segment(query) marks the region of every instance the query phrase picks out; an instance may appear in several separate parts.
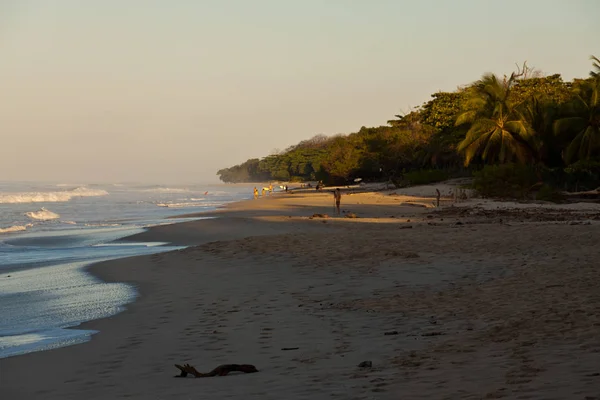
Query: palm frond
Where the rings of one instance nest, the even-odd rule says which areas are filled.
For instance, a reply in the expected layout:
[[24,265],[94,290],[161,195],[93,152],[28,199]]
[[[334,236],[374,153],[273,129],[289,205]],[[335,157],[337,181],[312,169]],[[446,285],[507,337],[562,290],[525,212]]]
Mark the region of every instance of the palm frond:
[[577,135],[569,144],[566,148],[564,152],[564,157],[565,161],[569,164],[573,160],[575,159],[577,154],[578,154],[582,137],[582,135]]
[[599,106],[600,94],[600,79],[597,79],[595,83],[591,88],[591,92],[589,106],[591,109],[596,108]]
[[595,126],[589,125],[583,133],[582,138],[579,157],[582,159],[590,159],[596,152],[600,147],[600,130]]
[[496,128],[489,138],[485,147],[482,157],[484,159],[489,159],[497,155],[497,157],[502,163],[506,158],[506,149],[503,136],[503,130],[499,128]]
[[572,134],[577,134],[583,130],[587,124],[586,119],[581,117],[567,117],[555,121],[553,125],[555,135]]
[[530,158],[532,154],[530,148],[528,147],[523,143],[516,141],[515,144],[515,148],[513,149],[514,153],[516,156],[517,160],[521,162],[522,163],[526,163]]
[[481,148],[488,140],[490,134],[494,132],[495,126],[490,129],[482,129],[483,124],[479,124],[471,126],[464,140],[458,145],[457,150],[458,152],[463,154],[465,158],[464,166],[468,166],[474,157],[479,153]]
[[505,123],[506,130],[516,135],[526,141],[532,140],[535,135],[535,131],[523,120],[516,120]]
[[455,124],[455,126],[459,126],[464,124],[471,123],[474,121],[477,115],[477,111],[475,110],[472,110],[464,112],[457,117]]
[[590,60],[594,61],[593,64],[592,64],[595,69],[595,71],[590,71],[590,76],[594,78],[600,78],[600,59],[594,56],[590,56]]

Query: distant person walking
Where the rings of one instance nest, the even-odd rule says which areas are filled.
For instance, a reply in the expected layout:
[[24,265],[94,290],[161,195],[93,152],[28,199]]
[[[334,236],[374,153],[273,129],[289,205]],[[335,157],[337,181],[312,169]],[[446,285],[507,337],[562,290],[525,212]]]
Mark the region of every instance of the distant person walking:
[[254,198],[254,199],[258,199],[259,193],[257,188],[255,186],[254,188],[254,192],[253,190]]
[[335,204],[335,208],[337,215],[340,215],[340,209],[341,195],[341,191],[338,187],[333,193]]

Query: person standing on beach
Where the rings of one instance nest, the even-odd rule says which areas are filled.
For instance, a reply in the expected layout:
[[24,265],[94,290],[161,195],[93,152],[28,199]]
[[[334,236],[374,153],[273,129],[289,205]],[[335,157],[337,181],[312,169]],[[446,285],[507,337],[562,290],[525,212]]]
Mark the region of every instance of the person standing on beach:
[[337,215],[340,215],[340,209],[341,195],[341,191],[338,187],[333,193],[335,203],[335,207]]
[[257,188],[255,186],[254,189],[254,199],[258,199],[258,197],[259,193]]

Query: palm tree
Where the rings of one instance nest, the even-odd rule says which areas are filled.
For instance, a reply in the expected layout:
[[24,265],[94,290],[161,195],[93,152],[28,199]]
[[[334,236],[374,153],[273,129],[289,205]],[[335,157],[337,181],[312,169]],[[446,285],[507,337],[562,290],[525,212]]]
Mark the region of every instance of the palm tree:
[[584,81],[575,88],[575,95],[572,101],[566,107],[566,117],[556,120],[554,124],[554,130],[556,135],[566,135],[571,139],[563,154],[564,159],[568,163],[578,160],[587,160],[600,155],[600,79],[597,78]]
[[464,154],[466,167],[478,154],[485,161],[502,163],[517,160],[524,163],[529,160],[534,152],[531,144],[533,135],[533,131],[519,110],[519,105],[512,103],[510,97],[510,93],[515,81],[521,75],[512,73],[509,79],[500,80],[494,74],[486,74],[469,89],[469,95],[466,102],[466,111],[459,115],[456,122],[456,126],[469,123],[470,127],[465,138],[458,146],[458,151]]
[[522,112],[529,126],[535,133],[535,139],[533,142],[535,149],[536,161],[547,166],[553,166],[562,165],[563,161],[561,150],[564,146],[560,143],[559,139],[554,133],[554,129],[553,125],[557,117],[559,106],[554,101],[543,96],[534,96],[525,100],[522,106]]

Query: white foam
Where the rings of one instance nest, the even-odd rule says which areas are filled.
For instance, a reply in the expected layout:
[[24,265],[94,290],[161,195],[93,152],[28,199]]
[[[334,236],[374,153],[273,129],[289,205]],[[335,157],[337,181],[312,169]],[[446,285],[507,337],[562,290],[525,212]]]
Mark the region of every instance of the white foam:
[[25,225],[16,225],[5,228],[0,228],[0,233],[10,233],[15,232],[24,231],[29,227],[33,226],[33,224],[27,224]]
[[83,184],[67,183],[61,183],[54,185],[57,187],[77,187],[84,186]]
[[153,188],[151,189],[147,189],[143,190],[144,192],[163,193],[187,193],[191,192],[187,189],[177,188]]
[[78,187],[72,190],[52,192],[31,192],[9,193],[0,193],[0,204],[30,203],[39,202],[65,202],[70,200],[75,197],[85,197],[104,196],[109,194],[105,190],[91,189],[83,187]]
[[160,207],[175,208],[198,207],[203,205],[204,204],[196,203],[157,203],[156,205]]
[[91,227],[112,227],[121,226],[121,224],[117,223],[85,223],[84,226]]
[[60,218],[60,215],[44,208],[39,209],[41,210],[24,213],[26,216],[32,219],[45,221],[47,220],[51,220]]
[[210,207],[219,206],[225,203],[226,202],[182,202],[180,203],[156,203],[156,205],[160,207],[175,208],[179,208],[200,207]]

